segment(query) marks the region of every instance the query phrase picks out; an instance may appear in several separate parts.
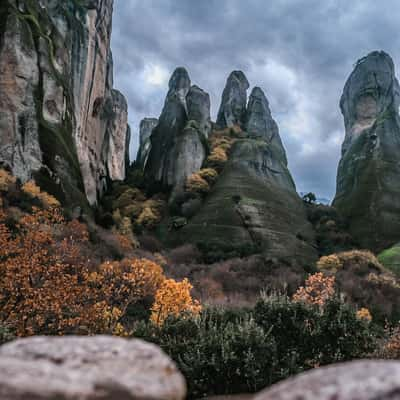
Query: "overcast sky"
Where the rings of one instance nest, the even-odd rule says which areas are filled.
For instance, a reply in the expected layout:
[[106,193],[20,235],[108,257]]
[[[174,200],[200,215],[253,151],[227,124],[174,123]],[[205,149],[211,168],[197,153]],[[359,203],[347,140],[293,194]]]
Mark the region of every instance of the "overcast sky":
[[231,70],[240,69],[244,71],[251,85],[263,88],[269,100],[272,113],[278,123],[289,161],[289,166],[299,191],[314,191],[318,196],[332,198],[335,191],[335,177],[344,131],[339,102],[344,84],[356,60],[374,50],[385,50],[393,57],[396,67],[400,62],[400,0],[160,0],[114,0],[113,42],[115,86],[126,95],[129,105],[129,118],[133,134],[130,156],[136,155],[139,123],[143,117],[158,117],[162,108],[170,75],[177,66],[186,66],[193,83],[207,91],[211,96],[212,118],[215,119],[226,79]]

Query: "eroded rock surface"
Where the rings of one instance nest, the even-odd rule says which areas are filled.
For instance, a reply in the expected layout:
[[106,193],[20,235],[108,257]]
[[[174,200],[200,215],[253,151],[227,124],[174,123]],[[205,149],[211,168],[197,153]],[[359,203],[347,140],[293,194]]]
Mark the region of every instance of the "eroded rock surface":
[[[295,185],[287,166],[286,154],[280,138],[278,128],[271,115],[267,100],[261,88],[255,88],[252,93],[247,110],[239,112],[243,119],[235,122],[236,125],[247,126],[248,130],[243,132],[243,138],[237,139],[230,151],[229,159],[211,192],[200,209],[185,227],[181,228],[177,234],[181,241],[196,243],[205,248],[238,255],[243,255],[259,252],[274,257],[303,265],[314,262],[316,255],[314,235],[311,225],[307,220],[304,206],[296,191]],[[246,89],[242,95],[246,99]],[[235,76],[235,71],[228,80]],[[247,82],[244,76],[243,82]]]
[[139,131],[139,148],[137,156],[137,161],[143,170],[146,165],[148,157],[151,147],[151,141],[150,137],[153,130],[158,124],[158,119],[154,118],[145,118],[140,122]]
[[156,346],[137,339],[131,340],[105,336],[83,337],[66,336],[68,337],[35,337],[18,340],[0,347],[0,397],[4,400],[38,399],[91,400],[139,399],[154,400],[179,400],[185,398],[186,390],[184,379],[172,361]]
[[0,6],[0,91],[2,95],[0,101],[0,163],[9,167],[22,181],[35,177],[44,189],[56,195],[70,205],[81,204],[85,197],[91,204],[95,204],[106,188],[108,179],[123,179],[125,175],[125,153],[127,129],[127,110],[126,101],[120,93],[113,90],[113,72],[110,46],[113,0],[83,2],[51,0],[32,1],[24,0],[4,0]]
[[218,113],[217,120],[217,124],[220,128],[231,127],[235,125],[241,126],[243,123],[245,118],[247,101],[247,90],[249,87],[249,83],[245,75],[242,71],[233,71],[228,78],[222,96],[221,104]]
[[370,400],[393,400],[400,399],[400,363],[397,361],[374,361],[366,360],[334,365],[313,370],[288,379],[269,388],[255,396],[253,400]]
[[378,251],[398,242],[400,235],[400,186],[398,182],[400,171],[399,155],[400,151],[400,121],[399,117],[400,89],[395,73],[393,62],[389,55],[383,52],[373,52],[357,62],[354,70],[346,82],[340,104],[344,119],[346,135],[342,148],[342,157],[339,164],[337,179],[337,188],[334,205],[349,221],[350,233],[362,246]]
[[184,68],[180,67],[175,70],[169,82],[169,91],[157,125],[151,132],[151,148],[145,170],[147,178],[165,187],[176,189],[182,186],[188,176],[200,169],[206,154],[205,140],[209,130],[210,118],[210,106],[208,94],[197,87],[192,87],[188,73]]

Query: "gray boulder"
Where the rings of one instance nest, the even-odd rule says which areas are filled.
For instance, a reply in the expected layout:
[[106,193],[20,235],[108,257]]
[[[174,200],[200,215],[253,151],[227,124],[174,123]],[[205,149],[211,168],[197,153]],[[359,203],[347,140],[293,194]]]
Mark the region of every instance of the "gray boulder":
[[186,391],[184,379],[172,361],[156,346],[137,339],[131,340],[106,336],[83,337],[68,336],[64,337],[35,337],[18,340],[0,347],[0,399],[7,400],[35,399],[40,400],[52,399],[75,400],[112,400],[116,399],[179,400],[185,398]]
[[151,147],[151,141],[150,137],[153,130],[158,124],[158,118],[145,118],[140,122],[139,131],[139,148],[137,156],[137,161],[141,168],[144,169],[146,165],[148,157]]
[[400,89],[395,73],[393,62],[389,55],[383,52],[373,52],[358,61],[345,86],[340,104],[344,120],[346,133],[342,149],[342,157],[338,167],[336,195],[333,204],[349,221],[350,232],[360,245],[376,251],[384,249],[397,242],[400,236],[400,187],[398,183],[400,172],[400,121],[399,117]]
[[334,365],[313,370],[288,379],[280,383],[276,384],[255,396],[253,400],[351,400],[396,400],[400,399],[400,362],[396,361],[380,361],[364,360]]
[[246,115],[247,91],[249,87],[249,83],[245,75],[242,71],[233,71],[228,78],[222,95],[222,99],[217,118],[217,124],[220,128],[231,127],[234,125],[242,126],[244,122]]

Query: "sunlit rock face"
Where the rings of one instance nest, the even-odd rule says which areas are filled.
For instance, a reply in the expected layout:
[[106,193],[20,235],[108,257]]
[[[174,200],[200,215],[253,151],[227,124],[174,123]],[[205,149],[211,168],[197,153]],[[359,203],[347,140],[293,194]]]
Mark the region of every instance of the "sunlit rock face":
[[358,61],[345,85],[340,104],[345,123],[345,137],[342,148],[342,156],[338,168],[336,197],[333,204],[348,220],[351,233],[361,246],[379,250],[399,241],[400,237],[400,188],[398,181],[400,170],[400,126],[399,111],[400,89],[395,74],[394,64],[390,56],[383,52],[373,52]]
[[182,187],[189,176],[200,169],[206,156],[206,149],[205,140],[209,133],[211,125],[210,118],[210,103],[208,94],[196,86],[192,86],[188,73],[185,68],[179,67],[174,71],[169,82],[169,90],[157,126],[152,130],[150,138],[151,146],[145,168],[146,175],[149,180],[158,183],[163,187],[177,190]]
[[55,0],[28,1],[4,0],[0,6],[0,91],[2,95],[0,101],[0,162],[11,169],[16,176],[25,181],[33,177],[46,189],[70,205],[79,204],[87,201],[94,205],[105,190],[109,179],[123,179],[125,175],[125,155],[127,128],[127,103],[120,93],[113,90],[110,40],[113,5],[113,0],[79,2]]

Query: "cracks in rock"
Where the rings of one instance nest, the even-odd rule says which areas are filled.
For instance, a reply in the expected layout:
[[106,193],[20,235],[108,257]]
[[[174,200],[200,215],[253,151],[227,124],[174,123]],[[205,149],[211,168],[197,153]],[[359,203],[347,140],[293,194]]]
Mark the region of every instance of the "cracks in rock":
[[260,246],[259,239],[258,241],[256,235],[253,231],[248,221],[252,222],[251,221],[251,217],[245,213],[242,209],[240,205],[240,199],[232,199],[235,203],[234,208],[242,223],[243,227],[247,232],[252,242],[254,247],[257,248]]

